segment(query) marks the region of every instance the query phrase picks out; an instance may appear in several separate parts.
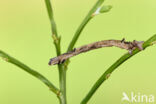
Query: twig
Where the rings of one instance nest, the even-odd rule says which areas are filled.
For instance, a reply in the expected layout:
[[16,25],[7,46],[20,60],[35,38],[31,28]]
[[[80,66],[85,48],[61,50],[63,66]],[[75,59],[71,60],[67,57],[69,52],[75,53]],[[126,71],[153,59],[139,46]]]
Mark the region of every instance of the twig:
[[67,52],[72,50],[78,39],[80,35],[84,28],[87,24],[95,15],[97,10],[99,11],[100,6],[103,4],[104,0],[98,0],[96,3],[89,12],[80,25],[76,31],[73,38],[72,39],[69,45]]
[[[107,6],[102,6],[101,8],[102,3],[103,5],[104,0],[97,0],[97,1],[93,7],[91,9],[86,16],[77,29],[68,47],[67,52],[71,51],[75,45],[80,36],[81,33],[89,21],[97,15],[101,13],[104,13],[109,11],[109,10],[113,7],[109,5]],[[67,60],[63,65],[65,69],[66,71],[69,63],[69,60]]]
[[[89,92],[86,96],[82,101],[81,104],[86,104],[93,95],[103,82],[109,78],[113,71],[117,68],[123,63],[130,58],[136,54],[140,52],[140,50],[138,49],[136,49],[132,51],[132,54],[127,53],[120,58],[111,66],[104,72],[102,76],[98,79]],[[156,35],[152,36],[151,38],[144,42],[143,46],[143,50],[144,49],[154,44],[156,44]]]
[[[61,53],[61,47],[60,45],[61,37],[58,37],[56,24],[54,18],[52,6],[50,0],[45,0],[46,5],[49,17],[51,23],[52,33],[52,37],[54,41],[55,48],[56,48],[57,55],[58,57]],[[58,65],[59,73],[59,79],[60,91],[61,91],[58,97],[60,102],[60,104],[65,104],[67,103],[66,98],[66,70],[63,69],[65,68],[61,65]]]
[[50,0],[45,0],[45,2],[48,14],[51,25],[52,34],[52,38],[53,38],[56,49],[57,55],[60,55],[61,54],[60,43],[60,37],[58,37],[57,28],[54,18],[52,6]]
[[15,65],[19,67],[33,76],[40,80],[46,85],[50,88],[49,89],[57,95],[58,95],[60,91],[46,78],[41,74],[38,72],[32,69],[26,65],[14,58],[10,56],[4,52],[0,50],[0,57],[1,57],[6,61]]
[[90,51],[91,50],[92,50],[104,47],[110,47],[114,46],[124,49],[128,50],[130,54],[131,54],[131,53],[135,48],[139,48],[140,50],[144,49],[142,47],[143,41],[135,41],[135,40],[132,42],[126,42],[124,38],[123,40],[105,40],[97,42],[82,46],[80,48],[76,48],[73,50],[69,52],[63,54],[57,57],[50,59],[49,65],[61,64],[62,63],[66,61],[64,60],[66,60],[81,53]]

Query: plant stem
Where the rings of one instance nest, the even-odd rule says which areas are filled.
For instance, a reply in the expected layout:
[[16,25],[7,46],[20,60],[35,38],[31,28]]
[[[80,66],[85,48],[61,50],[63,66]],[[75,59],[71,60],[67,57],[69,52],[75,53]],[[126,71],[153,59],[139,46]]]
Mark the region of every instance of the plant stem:
[[56,48],[57,55],[60,55],[61,54],[60,43],[60,37],[58,37],[57,28],[56,24],[54,19],[52,6],[50,0],[45,0],[45,2],[47,9],[48,14],[51,25],[52,35],[54,42],[54,44]]
[[59,96],[60,96],[60,104],[66,104],[67,103],[66,98],[66,70],[62,67],[64,66],[60,64],[59,66],[58,64],[59,69],[62,69],[60,70],[59,71],[59,78],[60,82],[59,80],[60,84],[60,90],[61,92]]
[[[132,52],[132,54],[127,53],[120,58],[111,66],[104,72],[102,76],[98,79],[89,92],[86,96],[82,101],[81,104],[86,104],[92,96],[104,81],[109,78],[109,77],[113,71],[117,68],[123,63],[130,58],[136,54],[140,52],[140,50],[136,49]],[[143,47],[144,49],[152,45],[156,42],[156,35],[153,36],[145,42],[144,41]]]
[[[54,42],[55,47],[56,49],[57,55],[58,57],[61,53],[61,49],[60,45],[61,37],[58,37],[57,31],[56,24],[54,19],[52,6],[50,0],[45,0],[45,2],[47,9],[49,17],[51,24],[52,35]],[[60,90],[60,95],[59,93],[58,97],[60,101],[60,104],[66,104],[67,100],[66,102],[66,71],[63,66],[64,65],[58,65],[59,73]]]
[[[89,12],[82,22],[77,29],[68,47],[67,52],[71,51],[74,47],[81,33],[87,24],[94,16],[93,14],[97,11],[95,10],[99,10],[98,9],[102,4],[104,1],[105,0],[98,0]],[[67,60],[66,61],[63,65],[64,65],[65,70],[67,70],[69,62],[70,62],[69,59]]]
[[0,50],[0,57],[1,57],[6,61],[15,65],[19,67],[30,74],[35,77],[41,81],[46,85],[50,88],[49,89],[57,95],[59,94],[59,91],[48,79],[38,72],[32,69],[26,65],[14,58],[10,56],[4,52]]
[[92,16],[95,11],[101,6],[104,1],[105,0],[98,0],[96,3],[89,12],[80,25],[76,31],[73,38],[72,39],[72,40],[69,45],[67,52],[72,50],[78,39],[82,31],[86,25],[92,18],[94,16]]
[[45,3],[47,8],[48,14],[51,24],[52,33],[56,35],[57,37],[57,29],[56,24],[54,19],[52,6],[50,0],[45,0]]

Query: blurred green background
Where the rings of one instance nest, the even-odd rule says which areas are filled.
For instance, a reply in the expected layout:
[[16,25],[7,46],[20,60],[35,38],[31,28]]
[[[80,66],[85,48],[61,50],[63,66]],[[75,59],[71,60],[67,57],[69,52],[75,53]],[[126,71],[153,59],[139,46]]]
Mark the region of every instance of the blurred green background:
[[[51,36],[50,24],[44,2],[44,0],[0,0],[0,49],[15,57],[47,77],[58,87],[58,72],[56,66],[48,66],[48,62],[50,58],[56,56],[55,49]],[[109,4],[113,6],[113,9],[108,13],[99,15],[92,20],[91,20],[82,33],[76,45],[76,47],[96,41],[108,39],[120,39],[125,38],[129,41],[135,40],[146,40],[154,34],[156,33],[156,0],[106,0],[105,4]],[[156,96],[156,63],[155,65],[156,57],[156,45],[149,48],[133,57],[118,68],[111,76],[98,90],[89,102],[88,104],[120,104],[123,92],[129,94],[132,92],[144,94],[148,95],[152,94]],[[121,56],[128,51],[112,47],[114,48],[104,48],[92,51],[72,58],[69,67],[67,75],[67,96],[69,104],[79,104],[82,99],[87,93],[95,82],[104,71]],[[44,84],[19,68],[0,59],[0,104],[58,104],[58,99]],[[52,0],[54,12],[59,34],[62,38],[61,46],[64,53],[75,31],[84,17],[97,0]]]

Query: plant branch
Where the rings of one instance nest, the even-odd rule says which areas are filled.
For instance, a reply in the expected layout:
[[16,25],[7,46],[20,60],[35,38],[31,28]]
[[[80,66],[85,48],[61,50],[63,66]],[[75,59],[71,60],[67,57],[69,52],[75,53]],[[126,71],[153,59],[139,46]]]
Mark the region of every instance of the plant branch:
[[10,56],[4,52],[0,50],[0,57],[1,57],[6,61],[15,65],[19,67],[30,74],[35,77],[41,81],[46,85],[50,88],[49,89],[57,95],[58,95],[60,91],[46,78],[41,74],[38,72],[32,69],[26,65],[14,58]]
[[63,66],[64,65],[60,64],[58,65],[59,69],[59,78],[60,82],[59,80],[60,86],[60,90],[61,92],[59,96],[60,100],[60,104],[66,104],[67,103],[66,94],[66,71]]
[[[77,29],[68,47],[67,52],[71,51],[75,45],[81,33],[89,21],[94,17],[99,14],[109,12],[111,10],[112,6],[109,5],[105,6],[100,6],[103,4],[104,0],[97,0],[97,2],[95,4],[91,9],[82,22]],[[66,61],[63,65],[66,70],[67,70],[68,65],[70,61],[68,60],[66,60]]]
[[[86,104],[92,96],[104,81],[109,78],[109,77],[113,71],[117,68],[123,63],[130,58],[136,54],[140,52],[140,50],[138,49],[136,49],[132,51],[132,54],[127,53],[120,58],[111,66],[104,72],[102,76],[98,79],[89,92],[86,96],[82,101],[81,104]],[[143,50],[144,49],[156,43],[156,35],[152,36],[151,38],[144,42],[143,46]]]
[[[61,53],[61,49],[60,45],[61,37],[58,37],[57,31],[56,24],[54,19],[52,6],[50,0],[45,0],[45,2],[47,9],[49,17],[51,23],[52,33],[52,37],[54,41],[55,48],[56,48],[57,55],[58,57]],[[60,104],[66,104],[67,100],[66,102],[66,70],[63,69],[65,68],[61,65],[58,65],[59,73],[60,90],[61,91],[58,97],[60,101]]]
[[67,52],[72,50],[78,39],[82,31],[88,22],[94,17],[96,12],[98,9],[99,7],[100,9],[100,7],[104,1],[105,0],[98,0],[96,3],[89,12],[80,25],[76,31],[73,38],[72,39],[72,40],[69,45]]
[[104,47],[110,47],[114,46],[124,49],[128,50],[130,54],[135,48],[139,48],[140,50],[144,49],[142,47],[143,41],[135,41],[135,40],[132,42],[126,42],[124,38],[123,40],[106,40],[100,41],[86,45],[82,46],[78,48],[76,48],[73,50],[63,54],[57,57],[55,57],[51,59],[50,60],[49,65],[51,65],[60,64],[64,62],[68,59],[81,53],[88,52],[88,51]]
[[56,48],[57,55],[60,55],[61,54],[60,43],[61,38],[59,37],[58,36],[56,24],[54,19],[52,6],[50,0],[45,0],[45,2],[47,9],[48,15],[50,20],[52,33],[52,37],[54,41],[54,44]]

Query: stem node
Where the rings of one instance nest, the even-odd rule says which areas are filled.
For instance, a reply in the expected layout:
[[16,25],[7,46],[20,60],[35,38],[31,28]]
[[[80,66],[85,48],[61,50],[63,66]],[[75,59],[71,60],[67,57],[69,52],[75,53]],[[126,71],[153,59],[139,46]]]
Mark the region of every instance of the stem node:
[[106,79],[108,79],[111,75],[111,73],[109,73],[106,75]]
[[9,59],[5,57],[2,58],[2,59],[7,62],[9,62]]

